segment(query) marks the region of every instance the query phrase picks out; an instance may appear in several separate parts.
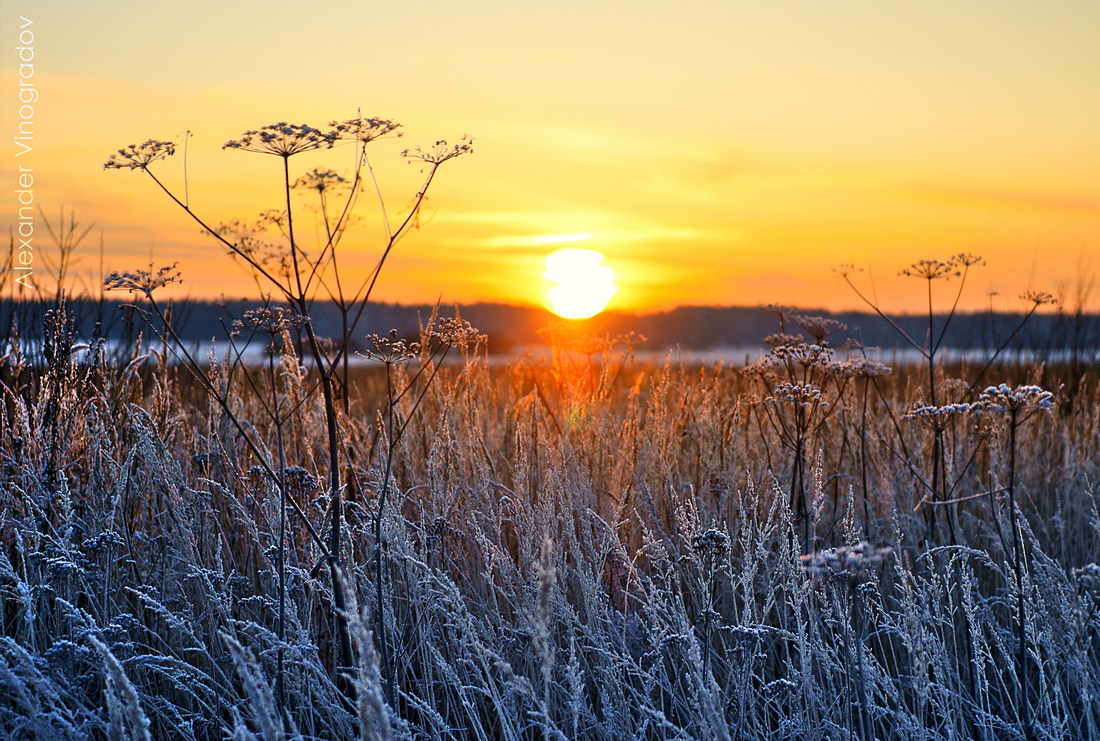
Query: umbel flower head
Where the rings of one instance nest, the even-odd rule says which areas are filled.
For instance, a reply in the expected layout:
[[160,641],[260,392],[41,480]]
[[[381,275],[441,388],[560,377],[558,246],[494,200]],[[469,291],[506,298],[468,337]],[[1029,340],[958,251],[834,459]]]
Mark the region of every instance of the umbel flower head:
[[346,179],[331,169],[314,168],[303,175],[294,183],[292,187],[311,190],[315,190],[321,193],[335,189],[346,182]]
[[276,336],[304,323],[304,319],[283,307],[262,307],[246,311],[240,320],[233,320],[234,334],[238,334],[243,330],[266,335]]
[[892,548],[888,546],[875,546],[866,541],[862,541],[852,546],[826,549],[815,553],[799,556],[803,568],[812,579],[819,579],[833,577],[855,577],[869,569],[878,566],[891,552]]
[[943,277],[957,276],[962,274],[953,263],[937,260],[920,260],[909,267],[900,271],[900,275],[911,277],[916,277],[931,280]]
[[1033,385],[1021,386],[1013,388],[1004,383],[997,386],[989,386],[982,392],[975,406],[982,411],[1016,413],[1028,411],[1047,410],[1053,409],[1054,393]]
[[451,159],[473,151],[473,139],[464,135],[457,144],[450,145],[447,140],[437,140],[431,147],[425,148],[418,147],[404,150],[401,154],[411,162],[419,161],[431,165],[437,166]]
[[825,366],[831,359],[832,351],[826,346],[815,344],[800,343],[793,344],[784,344],[773,347],[769,354],[780,361],[789,362],[807,369],[820,366]]
[[437,318],[428,328],[428,335],[430,339],[438,341],[440,344],[464,349],[471,345],[478,345],[487,341],[487,336],[475,328],[471,323],[456,316]]
[[828,404],[821,390],[811,384],[782,382],[776,385],[771,395],[764,400],[773,403],[791,403],[802,407],[823,406]]
[[104,169],[140,169],[145,170],[153,162],[173,155],[175,150],[175,144],[169,141],[149,139],[140,145],[132,144],[110,155],[104,165]]
[[956,403],[938,406],[925,405],[921,406],[915,406],[905,415],[903,419],[914,420],[923,424],[934,430],[944,430],[952,420],[961,415],[965,415],[974,409],[973,405],[965,403]]
[[891,367],[877,361],[861,357],[856,357],[843,360],[830,362],[828,366],[829,372],[835,376],[845,378],[858,377],[869,378],[890,373]]
[[235,149],[287,157],[303,152],[319,149],[327,149],[333,147],[339,135],[335,130],[326,132],[304,124],[292,124],[280,122],[244,132],[239,139],[231,140],[223,144],[223,149]]
[[817,345],[825,345],[827,338],[831,335],[848,329],[847,325],[837,320],[827,317],[812,315],[795,314],[790,317],[812,337]]
[[130,272],[111,272],[104,280],[104,285],[107,290],[124,290],[143,293],[148,297],[157,289],[172,283],[183,282],[177,267],[178,263],[174,263],[170,266],[161,266],[154,273],[150,265],[150,270],[138,270]]
[[375,360],[388,365],[401,363],[416,357],[420,354],[421,348],[419,342],[408,342],[404,339],[400,339],[396,329],[391,329],[386,336],[380,336],[376,334],[372,334],[367,337],[368,349],[360,354],[369,359]]
[[698,554],[705,557],[718,558],[724,556],[729,549],[729,538],[727,534],[717,529],[711,528],[692,537],[692,548]]
[[1083,567],[1073,569],[1072,573],[1078,584],[1082,592],[1091,596],[1096,599],[1100,599],[1100,565],[1093,563],[1089,563]]
[[338,138],[342,140],[354,140],[364,143],[369,142],[395,132],[398,137],[402,136],[403,132],[399,131],[401,124],[388,119],[376,118],[364,118],[360,117],[341,122],[333,121],[328,124],[333,127]]
[[1023,300],[1032,302],[1037,306],[1049,304],[1057,304],[1058,300],[1051,294],[1047,292],[1029,290],[1019,296]]
[[936,260],[920,260],[898,273],[903,276],[922,278],[928,280],[961,276],[965,270],[972,266],[985,264],[981,257],[968,253],[960,253],[953,256],[946,261]]

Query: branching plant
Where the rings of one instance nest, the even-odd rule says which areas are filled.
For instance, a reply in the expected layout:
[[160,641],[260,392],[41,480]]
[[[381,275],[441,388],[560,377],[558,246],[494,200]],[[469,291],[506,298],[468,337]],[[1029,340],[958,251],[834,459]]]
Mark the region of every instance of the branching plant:
[[[350,294],[345,292],[336,261],[337,244],[347,229],[365,169],[371,173],[366,144],[398,131],[399,123],[379,118],[356,118],[340,122],[332,121],[327,132],[304,124],[279,123],[244,132],[240,138],[228,141],[223,148],[272,156],[280,162],[284,209],[274,220],[285,235],[285,249],[276,252],[275,264],[249,239],[232,240],[232,229],[213,227],[191,209],[187,197],[180,198],[154,172],[152,165],[176,153],[173,142],[154,140],[120,149],[107,160],[105,168],[138,170],[146,174],[174,202],[208,233],[218,240],[256,276],[259,283],[285,301],[298,319],[306,341],[306,350],[318,375],[327,435],[329,518],[326,554],[332,584],[334,631],[339,645],[337,667],[352,667],[350,634],[347,629],[344,596],[337,583],[343,549],[343,487],[341,475],[341,438],[337,404],[337,372],[343,368],[345,400],[347,396],[347,361],[351,339],[366,310],[379,275],[394,246],[415,225],[421,207],[440,165],[472,151],[472,142],[466,137],[454,145],[440,139],[430,147],[403,151],[409,161],[421,164],[424,177],[410,210],[392,231],[381,200],[387,234],[376,267],[360,279]],[[291,157],[330,148],[341,142],[350,142],[357,148],[354,174],[347,198],[335,218],[330,221],[327,196],[334,179],[316,168],[300,178],[291,177]],[[296,235],[292,190],[296,182],[319,192],[327,239],[312,258]],[[342,316],[342,335],[329,350],[315,331],[311,311],[318,289],[323,287],[336,301]]]

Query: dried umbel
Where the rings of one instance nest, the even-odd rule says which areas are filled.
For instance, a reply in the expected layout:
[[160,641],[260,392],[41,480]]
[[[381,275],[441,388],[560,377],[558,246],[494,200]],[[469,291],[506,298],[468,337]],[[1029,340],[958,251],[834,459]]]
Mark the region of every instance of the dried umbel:
[[997,386],[988,386],[982,393],[974,406],[976,410],[985,412],[1014,413],[1033,411],[1049,410],[1053,408],[1054,394],[1037,386],[1031,385],[1015,387],[1010,387],[1006,384],[1001,384]]
[[323,193],[333,190],[346,183],[346,179],[331,169],[314,168],[308,171],[295,182],[292,187],[301,189],[314,190]]
[[154,291],[169,284],[183,282],[177,267],[178,263],[174,263],[170,266],[163,266],[155,270],[141,270],[122,272],[113,272],[107,275],[104,281],[105,290],[126,290],[132,292],[140,292],[150,298]]
[[463,136],[458,143],[451,145],[447,140],[439,139],[431,146],[426,148],[416,147],[412,149],[403,150],[402,155],[412,162],[418,161],[430,165],[437,166],[451,159],[473,151],[473,140],[467,136]]
[[153,162],[173,155],[175,151],[175,144],[169,141],[149,139],[140,145],[132,144],[110,155],[104,165],[104,169],[146,169]]
[[916,421],[934,430],[944,430],[955,419],[963,415],[968,414],[974,409],[974,405],[963,403],[956,403],[940,406],[933,406],[929,405],[913,407],[903,418]]
[[1100,566],[1096,563],[1090,563],[1082,567],[1073,569],[1072,574],[1082,592],[1100,601]]
[[410,342],[398,337],[397,330],[391,329],[387,335],[383,336],[372,334],[367,337],[368,347],[361,355],[369,359],[378,361],[388,365],[401,363],[416,357],[421,353],[421,347],[419,342]]
[[233,324],[234,334],[238,334],[243,330],[266,335],[277,336],[304,323],[304,318],[294,314],[289,310],[283,307],[262,307],[246,311],[240,320],[234,320]]
[[471,345],[477,345],[487,341],[487,336],[472,326],[469,322],[458,317],[444,317],[435,319],[428,328],[428,337],[444,345],[464,349]]
[[1030,290],[1020,295],[1021,300],[1029,301],[1035,304],[1036,307],[1049,304],[1055,304],[1059,302],[1052,294],[1045,292]]
[[899,275],[934,280],[940,278],[959,277],[971,266],[984,264],[984,260],[978,256],[967,253],[960,253],[953,256],[948,261],[934,260],[921,260],[900,271]]
[[223,149],[234,149],[286,157],[312,150],[332,148],[338,137],[337,131],[325,132],[304,124],[292,124],[280,122],[244,132],[239,139],[231,140],[223,144]]
[[398,137],[402,136],[403,132],[399,131],[401,124],[388,119],[378,118],[365,118],[361,117],[340,122],[334,121],[330,122],[337,137],[342,140],[354,140],[364,143],[369,142],[395,132]]
[[812,315],[803,315],[797,314],[790,317],[800,326],[820,345],[825,345],[827,338],[831,335],[848,329],[847,325],[837,320],[827,317]]
[[892,373],[892,368],[880,362],[861,357],[829,362],[827,369],[832,376],[844,378],[858,377],[869,378]]
[[827,549],[810,554],[800,556],[802,567],[810,577],[816,579],[850,577],[858,576],[870,569],[879,566],[893,549],[888,546],[875,546],[866,541],[862,541],[854,545]]
[[961,275],[961,273],[953,263],[937,260],[920,260],[899,272],[899,275],[922,278],[928,280]]
[[823,392],[811,384],[782,382],[776,385],[771,395],[765,398],[765,402],[776,403],[789,403],[804,407],[823,406],[828,404],[824,397]]
[[815,367],[823,367],[831,360],[832,352],[828,347],[817,344],[799,343],[795,344],[785,344],[774,347],[770,352],[771,356],[786,363],[792,363],[807,369]]
[[800,344],[805,340],[801,334],[792,334],[780,332],[771,334],[764,338],[764,343],[770,347],[775,348]]
[[713,527],[692,537],[692,547],[696,554],[713,559],[724,556],[729,551],[729,538],[727,534]]

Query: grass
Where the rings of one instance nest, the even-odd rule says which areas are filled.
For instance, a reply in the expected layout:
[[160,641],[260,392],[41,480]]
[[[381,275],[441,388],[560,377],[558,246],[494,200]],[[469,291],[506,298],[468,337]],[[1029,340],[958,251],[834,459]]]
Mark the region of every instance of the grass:
[[[614,352],[585,352],[491,367],[473,351],[459,365],[442,365],[422,396],[394,397],[414,379],[415,361],[352,371],[347,408],[337,407],[345,529],[338,578],[353,660],[342,663],[332,584],[316,536],[327,521],[330,419],[321,404],[294,405],[314,384],[291,353],[247,384],[232,365],[210,370],[249,440],[179,366],[144,367],[130,357],[69,360],[73,337],[55,315],[41,366],[14,352],[3,359],[0,423],[0,591],[3,603],[0,673],[0,733],[9,738],[604,739],[1079,739],[1100,737],[1100,594],[1090,564],[1100,552],[1100,382],[1093,368],[1054,409],[1021,417],[986,412],[940,417],[932,427],[905,413],[926,400],[927,367],[845,380],[828,368],[808,372],[826,404],[811,413],[775,393],[787,370],[640,364]],[[994,366],[984,374],[1013,386],[1060,379],[1061,369]],[[941,399],[965,392],[977,368],[938,366]],[[946,514],[929,534],[927,507]],[[282,491],[293,504],[284,521]]]

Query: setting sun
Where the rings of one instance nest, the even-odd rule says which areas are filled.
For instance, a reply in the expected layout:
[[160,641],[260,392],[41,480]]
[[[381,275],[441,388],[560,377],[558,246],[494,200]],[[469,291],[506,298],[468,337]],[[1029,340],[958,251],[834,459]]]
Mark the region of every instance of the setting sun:
[[616,292],[615,275],[612,269],[601,264],[605,256],[596,250],[569,248],[559,250],[547,256],[544,276],[555,284],[547,292],[548,308],[561,317],[571,319],[582,319],[591,317],[602,311]]

